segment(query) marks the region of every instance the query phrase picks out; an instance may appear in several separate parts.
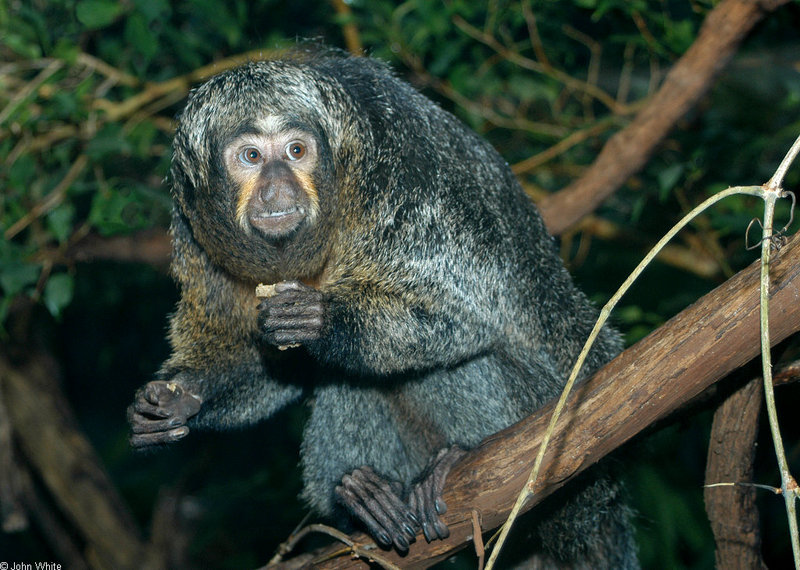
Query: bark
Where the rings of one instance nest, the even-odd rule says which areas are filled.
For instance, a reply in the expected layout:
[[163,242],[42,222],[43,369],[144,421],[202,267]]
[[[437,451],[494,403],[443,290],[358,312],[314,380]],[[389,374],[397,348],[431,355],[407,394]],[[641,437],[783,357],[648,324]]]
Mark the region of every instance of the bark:
[[[710,438],[706,474],[706,485],[719,483],[752,483],[753,465],[763,391],[761,378],[756,378],[727,398],[715,413]],[[758,512],[755,505],[756,488],[738,486],[706,487],[704,494],[707,512],[716,541],[716,567],[728,569],[766,569],[760,553],[761,543]]]
[[16,439],[26,460],[33,466],[64,514],[86,542],[86,556],[91,566],[97,568],[140,568],[142,561],[143,545],[137,528],[129,511],[114,487],[90,443],[79,430],[68,403],[57,385],[57,368],[51,358],[37,352],[24,367],[16,368],[0,353],[0,384]]
[[49,252],[45,257],[52,260],[65,263],[78,262],[90,262],[102,260],[131,263],[146,263],[165,271],[170,263],[171,244],[168,232],[160,229],[148,229],[134,234],[114,236],[105,238],[94,234],[89,234],[70,246],[64,254],[54,251]]
[[[619,356],[573,392],[546,454],[535,496],[526,504],[525,511],[561,487],[578,474],[655,422],[661,420],[712,385],[759,354],[759,316],[758,295],[759,263],[755,262]],[[401,557],[392,552],[378,553],[403,568],[425,568],[472,543],[472,511],[477,511],[484,532],[495,528],[504,521],[531,468],[553,407],[548,406],[525,420],[487,439],[455,466],[449,477],[443,499],[450,508],[443,518],[452,533],[448,539],[427,544],[420,535],[407,556]],[[800,329],[800,237],[796,237],[779,252],[771,268],[771,338],[775,344]],[[322,568],[346,568],[363,566],[364,562],[341,557],[321,564]],[[351,535],[355,542],[365,544],[372,541],[364,535]],[[334,545],[328,552],[341,551],[341,545]]]
[[643,167],[659,144],[679,121],[712,86],[717,75],[730,60],[746,35],[766,14],[789,0],[724,0],[709,13],[692,45],[670,71],[661,87],[630,124],[607,141],[597,158],[580,178],[562,190],[542,200],[538,204],[550,232],[556,235],[573,225],[583,216],[593,211],[631,176]]

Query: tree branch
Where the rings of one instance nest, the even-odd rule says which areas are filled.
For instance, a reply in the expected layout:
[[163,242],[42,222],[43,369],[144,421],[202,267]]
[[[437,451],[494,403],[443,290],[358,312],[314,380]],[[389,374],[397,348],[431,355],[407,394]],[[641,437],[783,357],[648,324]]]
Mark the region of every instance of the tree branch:
[[658,145],[667,135],[679,119],[684,116],[711,86],[715,77],[729,61],[746,35],[766,13],[777,8],[789,0],[723,0],[710,12],[693,44],[670,71],[660,89],[627,127],[610,138],[596,159],[580,178],[565,188],[538,203],[550,233],[557,235],[578,221],[581,217],[597,208],[602,201],[612,194],[633,174],[643,167]]
[[733,483],[733,486],[707,486],[704,491],[706,509],[716,541],[716,568],[766,569],[760,553],[761,543],[758,512],[755,505],[756,489],[736,484],[752,482],[755,445],[763,396],[762,379],[757,377],[727,398],[715,413],[710,437],[706,470],[706,486],[721,483]]
[[94,566],[113,568],[139,568],[142,562],[143,543],[133,518],[111,482],[93,448],[77,427],[69,406],[56,384],[57,369],[53,359],[39,351],[24,367],[16,368],[0,353],[0,383],[16,438],[24,455],[33,466],[63,512],[85,540]]

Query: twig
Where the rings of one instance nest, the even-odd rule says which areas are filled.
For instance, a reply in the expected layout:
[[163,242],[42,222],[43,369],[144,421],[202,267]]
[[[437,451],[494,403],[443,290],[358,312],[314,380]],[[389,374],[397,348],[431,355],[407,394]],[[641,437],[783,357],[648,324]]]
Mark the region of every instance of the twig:
[[100,73],[117,84],[133,87],[140,85],[141,81],[136,77],[121,71],[96,57],[86,53],[79,53],[77,61],[87,67]]
[[500,43],[495,37],[476,28],[458,15],[453,15],[452,20],[456,26],[473,39],[487,46],[506,59],[522,68],[551,77],[559,81],[571,89],[589,95],[608,108],[613,114],[625,116],[631,113],[630,107],[625,104],[621,104],[599,87],[577,79],[564,72],[553,67],[548,64],[525,57]]
[[781,495],[783,489],[767,485],[753,483],[735,482],[720,482],[722,483],[707,484],[702,487],[706,488],[710,488],[734,486],[756,488],[768,491],[776,495]]
[[483,570],[485,558],[485,548],[483,543],[482,534],[478,511],[473,508],[472,513],[473,542],[478,560],[478,570]]
[[532,121],[522,116],[503,116],[492,109],[484,102],[474,101],[456,90],[448,83],[428,73],[417,57],[402,48],[401,55],[403,60],[423,82],[461,107],[473,114],[482,118],[496,126],[520,131],[525,131],[535,134],[556,137],[564,137],[568,131],[564,126],[542,122]]
[[24,216],[12,225],[3,233],[6,240],[10,240],[29,225],[36,219],[50,211],[62,202],[70,185],[76,180],[88,163],[88,159],[85,154],[81,154],[75,161],[65,176],[47,196],[37,204]]
[[781,189],[784,177],[790,166],[800,152],[800,137],[798,137],[784,158],[774,174],[766,186],[771,190],[777,190]]
[[[346,550],[356,556],[378,564],[382,567],[391,570],[400,570],[400,567],[394,564],[385,558],[374,552],[375,547],[374,543],[366,545],[362,545],[355,542],[345,533],[327,525],[321,524],[311,524],[301,529],[290,537],[281,547],[279,552],[263,569],[274,567],[281,563],[283,555],[292,550],[299,541],[307,535],[311,533],[319,533],[326,534],[350,547]],[[320,560],[315,560],[312,565],[331,558],[327,556]]]
[[522,2],[522,10],[527,26],[531,45],[538,61],[544,65],[547,69],[552,69],[553,67],[548,58],[545,51],[544,46],[539,33],[535,15],[527,2]]
[[513,172],[518,175],[534,170],[543,164],[551,160],[564,153],[573,147],[612,128],[617,123],[617,118],[613,115],[599,121],[595,124],[587,128],[575,131],[555,144],[543,151],[525,159],[511,166]]
[[342,31],[347,48],[350,53],[357,56],[363,55],[364,51],[363,45],[361,41],[358,29],[353,21],[351,7],[343,0],[330,0],[333,7],[340,19]]
[[772,247],[774,208],[776,201],[788,195],[781,187],[786,172],[800,150],[800,137],[798,137],[771,179],[764,187],[765,206],[761,255],[760,320],[763,382],[769,423],[781,477],[781,487],[784,497],[790,531],[795,567],[800,569],[800,543],[795,502],[798,497],[798,486],[790,471],[784,449],[778,421],[773,388],[769,323],[769,264]]
[[14,96],[0,113],[0,124],[1,126],[13,112],[21,102],[28,98],[34,91],[56,72],[64,66],[62,60],[52,60],[34,79],[29,82]]

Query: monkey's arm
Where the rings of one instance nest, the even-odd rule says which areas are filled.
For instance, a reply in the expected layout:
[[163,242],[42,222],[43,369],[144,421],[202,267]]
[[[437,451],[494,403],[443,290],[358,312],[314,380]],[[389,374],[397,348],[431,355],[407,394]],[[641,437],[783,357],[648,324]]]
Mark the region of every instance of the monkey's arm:
[[172,228],[175,248],[173,270],[181,289],[181,297],[175,314],[171,317],[169,337],[173,350],[154,380],[140,389],[128,411],[132,431],[131,444],[141,446],[168,443],[186,436],[190,427],[228,428],[253,423],[268,416],[300,396],[302,388],[280,370],[291,355],[279,355],[276,349],[267,354],[261,349],[256,332],[257,303],[252,286],[238,283],[214,267],[194,241],[183,219],[175,213]]
[[416,285],[401,293],[380,283],[360,284],[347,284],[322,292],[299,282],[283,282],[276,285],[276,295],[259,304],[259,328],[267,342],[276,346],[303,344],[319,362],[362,375],[388,375],[454,366],[477,355],[490,351],[498,340],[491,312],[455,297],[449,298],[443,294],[432,296],[430,290]]

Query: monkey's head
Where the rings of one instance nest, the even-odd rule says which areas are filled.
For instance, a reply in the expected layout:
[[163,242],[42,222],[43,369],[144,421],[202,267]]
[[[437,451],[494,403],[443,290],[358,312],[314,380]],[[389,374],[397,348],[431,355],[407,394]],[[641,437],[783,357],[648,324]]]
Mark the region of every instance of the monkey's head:
[[251,280],[274,278],[301,278],[320,270],[331,236],[331,226],[342,199],[343,156],[354,154],[345,150],[343,131],[353,119],[347,116],[346,96],[338,83],[301,61],[256,62],[218,75],[194,91],[180,119],[175,139],[172,169],[173,194],[180,212],[188,220],[195,238],[214,262],[236,275]]

